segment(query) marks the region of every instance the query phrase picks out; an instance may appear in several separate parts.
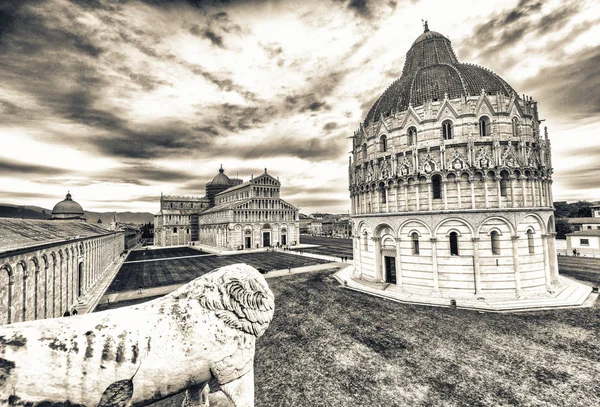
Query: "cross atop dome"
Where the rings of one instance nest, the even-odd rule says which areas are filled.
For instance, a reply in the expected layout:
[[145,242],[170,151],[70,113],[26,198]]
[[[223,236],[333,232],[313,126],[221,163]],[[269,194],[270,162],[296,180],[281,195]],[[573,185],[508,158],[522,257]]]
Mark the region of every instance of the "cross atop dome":
[[221,164],[220,166],[219,173],[224,173],[223,165]]

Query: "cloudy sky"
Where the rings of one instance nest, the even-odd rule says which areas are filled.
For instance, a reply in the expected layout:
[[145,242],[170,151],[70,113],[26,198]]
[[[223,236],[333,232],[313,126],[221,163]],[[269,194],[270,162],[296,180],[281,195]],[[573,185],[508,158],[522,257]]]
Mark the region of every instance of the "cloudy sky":
[[600,199],[600,5],[595,1],[471,1],[411,0],[387,1],[345,0],[261,1],[61,0],[41,1],[1,0],[0,9],[0,202],[51,207],[69,190],[86,210],[158,211],[159,194],[204,195],[204,187],[222,163],[228,175],[246,179],[265,170],[282,180],[282,197],[306,213],[318,211],[346,212],[349,208],[347,168],[350,137],[374,101],[401,72],[406,52],[423,29],[421,19],[428,19],[430,29],[449,36],[460,60],[484,65],[501,75],[519,92],[534,96],[551,135],[555,170],[554,199]]

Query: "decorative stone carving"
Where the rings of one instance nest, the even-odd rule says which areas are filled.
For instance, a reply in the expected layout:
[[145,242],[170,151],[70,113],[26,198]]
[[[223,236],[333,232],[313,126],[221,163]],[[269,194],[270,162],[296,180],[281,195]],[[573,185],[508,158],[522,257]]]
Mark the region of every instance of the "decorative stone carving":
[[381,179],[386,179],[390,177],[391,175],[391,171],[389,162],[387,160],[383,160],[381,165],[379,177]]
[[477,154],[475,162],[475,166],[480,169],[490,168],[492,162],[492,158],[488,152],[486,151],[484,147],[480,147],[480,148]]
[[356,184],[360,184],[364,181],[363,180],[362,168],[357,168],[356,173]]
[[188,391],[184,405],[208,405],[206,383],[214,376],[222,390],[209,396],[227,400],[231,406],[254,406],[253,360],[256,339],[265,332],[273,316],[274,298],[263,277],[256,269],[244,264],[236,264],[218,269],[195,280],[164,297],[141,305],[74,317],[39,320],[0,327],[0,405],[123,406],[144,406],[183,391]]
[[405,155],[398,163],[398,174],[401,176],[406,176],[411,173],[411,164]]
[[375,177],[373,164],[372,162],[368,164],[367,165],[367,170],[366,181],[369,182],[373,181]]
[[423,159],[422,172],[428,174],[439,169],[439,166],[435,160],[431,153],[428,152]]
[[512,168],[520,166],[520,161],[519,163],[518,157],[515,151],[512,147],[508,146],[505,150],[502,156],[501,161],[502,165],[507,167]]
[[467,161],[465,157],[458,150],[454,149],[452,152],[450,159],[448,163],[448,168],[458,171],[459,171],[468,167]]

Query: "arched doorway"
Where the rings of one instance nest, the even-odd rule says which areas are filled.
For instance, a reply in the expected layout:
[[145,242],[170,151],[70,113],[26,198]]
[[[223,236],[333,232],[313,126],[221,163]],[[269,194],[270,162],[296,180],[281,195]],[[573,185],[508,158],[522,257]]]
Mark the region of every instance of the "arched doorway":
[[78,267],[78,297],[81,297],[83,294],[83,281],[84,277],[83,262],[79,262]]
[[252,247],[252,230],[250,229],[246,229],[244,232],[244,247],[247,249]]
[[385,282],[392,284],[397,284],[396,269],[396,246],[394,240],[389,237],[382,239],[381,251],[381,255],[384,271]]
[[281,233],[281,244],[283,245],[287,245],[287,232],[286,228],[282,228]]
[[269,224],[265,224],[262,229],[262,239],[263,247],[267,247],[271,246],[271,227]]

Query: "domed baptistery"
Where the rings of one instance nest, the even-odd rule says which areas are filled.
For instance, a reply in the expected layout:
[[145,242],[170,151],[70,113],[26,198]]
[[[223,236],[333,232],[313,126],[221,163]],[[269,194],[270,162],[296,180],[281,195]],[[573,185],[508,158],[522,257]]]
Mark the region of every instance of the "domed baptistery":
[[448,38],[425,27],[425,32],[416,39],[407,54],[401,77],[393,82],[375,103],[353,137],[353,156],[350,161],[349,175],[354,231],[354,263],[353,280],[389,283],[385,290],[416,294],[436,300],[440,298],[499,299],[550,296],[565,286],[559,283],[554,233],[550,145],[547,132],[541,137],[537,103],[532,98],[518,95],[510,85],[494,72],[479,66],[459,62]]

